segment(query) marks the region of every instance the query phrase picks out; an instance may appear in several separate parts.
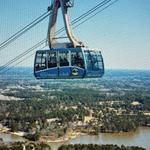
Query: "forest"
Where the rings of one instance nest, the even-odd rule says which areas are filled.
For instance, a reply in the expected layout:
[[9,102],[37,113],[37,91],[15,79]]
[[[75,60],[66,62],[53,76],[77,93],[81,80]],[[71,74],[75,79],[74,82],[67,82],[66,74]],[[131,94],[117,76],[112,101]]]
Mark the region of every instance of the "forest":
[[[58,148],[58,150],[145,150],[144,148],[136,146],[125,146],[123,145],[119,147],[120,146],[114,145],[105,145],[89,144],[88,145],[82,144],[84,145],[80,144],[77,144],[73,145],[63,145]],[[35,149],[36,150],[51,150],[51,148],[48,144],[42,143],[32,143],[34,142],[27,143],[15,142],[17,143],[13,143],[8,145],[4,144],[0,145],[0,150],[22,150],[24,148],[27,150]]]
[[[146,95],[138,94],[138,90],[131,94],[127,93],[122,96],[117,95],[111,96],[107,96],[99,95],[99,91],[88,89],[82,89],[82,94],[79,94],[79,89],[72,91],[67,90],[62,92],[54,91],[56,92],[49,92],[45,91],[37,92],[30,90],[23,89],[25,90],[20,90],[14,93],[13,91],[5,94],[5,95],[14,96],[20,98],[24,97],[24,100],[14,101],[0,101],[0,123],[9,128],[12,132],[16,131],[20,131],[29,132],[34,128],[35,128],[39,131],[48,127],[46,120],[52,118],[57,118],[60,120],[55,123],[60,125],[58,126],[64,126],[70,122],[77,122],[79,121],[84,122],[84,118],[89,115],[92,110],[93,121],[87,124],[88,127],[95,129],[99,132],[117,132],[122,131],[127,132],[132,130],[136,130],[137,127],[142,126],[148,126],[150,123],[150,116],[143,113],[150,111],[150,98]],[[138,105],[131,105],[134,101],[138,102]]]
[[135,146],[130,147],[126,147],[123,145],[120,147],[116,145],[96,145],[92,144],[86,145],[77,144],[75,145],[65,145],[61,146],[58,150],[145,150],[144,148],[138,147],[133,147]]

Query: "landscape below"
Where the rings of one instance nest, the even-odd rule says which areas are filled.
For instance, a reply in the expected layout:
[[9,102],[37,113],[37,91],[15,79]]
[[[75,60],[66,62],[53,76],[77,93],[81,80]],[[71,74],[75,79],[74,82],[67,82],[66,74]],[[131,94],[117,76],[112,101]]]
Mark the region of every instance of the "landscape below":
[[[58,142],[67,141],[82,134],[98,135],[100,133],[110,133],[136,131],[138,127],[145,126],[150,127],[150,71],[124,70],[106,70],[105,76],[101,79],[65,80],[34,80],[32,68],[15,68],[4,74],[0,74],[0,131],[20,135],[31,141],[37,141],[41,143]],[[59,150],[71,150],[76,149],[75,146],[69,145],[71,146],[60,147]],[[111,149],[111,145],[105,145]],[[97,148],[103,146],[97,145]],[[2,138],[0,142],[4,142]],[[88,150],[88,146],[84,145]],[[123,149],[123,145],[120,149]]]

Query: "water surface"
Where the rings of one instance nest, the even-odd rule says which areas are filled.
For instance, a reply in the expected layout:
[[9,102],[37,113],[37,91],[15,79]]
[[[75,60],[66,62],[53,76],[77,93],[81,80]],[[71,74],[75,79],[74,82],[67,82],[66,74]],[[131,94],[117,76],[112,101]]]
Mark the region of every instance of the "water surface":
[[120,146],[122,145],[129,146],[138,146],[146,148],[148,150],[150,150],[150,128],[142,127],[140,127],[136,132],[122,133],[101,133],[97,136],[86,135],[82,135],[76,138],[77,139],[72,139],[71,141],[63,143],[56,143],[58,144],[51,143],[52,150],[57,150],[59,146],[61,146],[63,144],[92,144],[90,143],[97,144],[116,144]]
[[[120,146],[122,145],[129,146],[138,146],[146,148],[148,150],[150,150],[150,128],[142,127],[140,127],[136,132],[120,133],[101,133],[97,136],[85,135],[81,135],[76,138],[71,140],[67,142],[57,143],[50,143],[52,150],[56,150],[63,144],[92,144],[90,143],[97,144],[116,144]],[[20,141],[24,141],[26,140],[21,137],[9,134],[4,133],[0,133],[0,138],[2,138],[4,142],[13,142]]]

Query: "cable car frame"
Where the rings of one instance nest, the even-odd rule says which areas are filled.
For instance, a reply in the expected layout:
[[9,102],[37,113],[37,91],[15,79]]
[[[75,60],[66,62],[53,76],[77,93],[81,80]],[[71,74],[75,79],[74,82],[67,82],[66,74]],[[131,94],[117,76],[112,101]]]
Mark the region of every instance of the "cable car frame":
[[103,58],[100,51],[92,49],[84,48],[59,48],[61,49],[45,50],[37,50],[35,59],[36,57],[34,64],[34,74],[37,79],[66,79],[85,78],[99,78],[103,76],[104,74],[104,65]]

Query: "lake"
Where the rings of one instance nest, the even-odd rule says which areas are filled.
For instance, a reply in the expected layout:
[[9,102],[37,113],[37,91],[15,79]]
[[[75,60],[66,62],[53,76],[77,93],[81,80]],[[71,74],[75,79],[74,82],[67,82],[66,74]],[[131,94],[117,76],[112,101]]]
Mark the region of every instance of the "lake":
[[[67,142],[61,143],[50,143],[52,150],[56,150],[63,144],[92,144],[90,143],[97,144],[112,144],[123,145],[121,144],[128,146],[138,146],[146,148],[148,150],[150,150],[150,128],[146,127],[140,127],[136,132],[120,133],[101,133],[97,136],[85,135],[81,135],[76,138],[71,140]],[[3,141],[7,142],[24,141],[24,139],[18,136],[12,135],[10,134],[0,133],[0,138],[3,138]]]
[[63,144],[92,144],[90,143],[97,144],[113,144],[122,145],[122,144],[126,146],[138,146],[146,148],[148,150],[150,150],[150,128],[144,127],[140,127],[136,132],[122,133],[101,133],[97,136],[86,135],[82,135],[76,138],[69,141],[70,142],[60,143],[56,143],[58,144],[51,143],[52,150],[57,150],[59,146],[61,146]]

